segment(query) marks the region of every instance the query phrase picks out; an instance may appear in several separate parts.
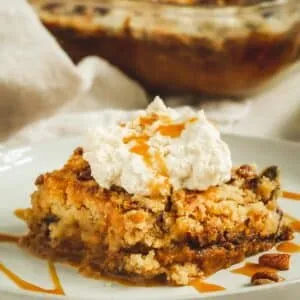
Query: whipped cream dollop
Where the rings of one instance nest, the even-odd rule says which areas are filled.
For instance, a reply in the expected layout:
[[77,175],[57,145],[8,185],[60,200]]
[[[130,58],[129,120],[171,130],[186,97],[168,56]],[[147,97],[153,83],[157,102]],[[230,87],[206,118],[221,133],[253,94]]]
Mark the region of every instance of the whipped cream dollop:
[[109,189],[113,186],[118,186],[123,188],[129,193],[141,195],[168,195],[173,190],[187,189],[192,190],[205,190],[210,187],[224,183],[230,179],[232,164],[230,151],[226,143],[221,140],[220,133],[216,127],[206,119],[203,111],[196,112],[191,109],[185,109],[179,112],[166,106],[160,98],[156,97],[146,110],[141,112],[134,119],[108,128],[100,127],[89,130],[84,148],[84,157],[90,164],[92,175],[101,187]]

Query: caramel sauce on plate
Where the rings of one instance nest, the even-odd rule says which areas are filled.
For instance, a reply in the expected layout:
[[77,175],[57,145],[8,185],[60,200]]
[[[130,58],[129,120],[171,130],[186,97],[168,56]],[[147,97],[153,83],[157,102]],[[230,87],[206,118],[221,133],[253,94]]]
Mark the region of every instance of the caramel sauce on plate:
[[[151,280],[140,282],[136,282],[130,281],[125,278],[118,278],[107,276],[102,276],[98,277],[102,280],[108,281],[130,287],[153,287],[166,286],[166,284],[165,283],[158,280]],[[190,282],[189,285],[190,286],[194,288],[201,293],[215,292],[220,291],[226,290],[224,287],[217,285],[205,282],[199,279],[197,279]]]
[[292,222],[292,226],[295,231],[296,232],[300,233],[300,221],[298,220],[296,220]]
[[[155,287],[166,286],[166,283],[163,282],[158,280],[151,280],[139,282],[129,281],[129,280],[125,278],[106,276],[100,275],[99,279],[130,287]],[[217,285],[205,282],[199,279],[197,279],[190,282],[189,285],[190,286],[194,288],[201,293],[215,292],[220,291],[226,290],[224,287]]]
[[277,270],[273,268],[262,266],[258,264],[254,263],[244,263],[246,264],[242,267],[237,269],[231,270],[232,273],[239,274],[251,277],[256,273],[259,272],[277,272]]
[[28,282],[19,277],[19,276],[10,270],[4,265],[0,262],[0,272],[4,273],[6,276],[20,288],[26,290],[36,292],[41,292],[49,294],[62,295],[64,295],[64,292],[59,280],[54,264],[50,261],[48,264],[49,271],[54,287],[53,289],[48,289],[42,288],[38,286]]
[[278,251],[290,253],[300,253],[300,245],[298,245],[292,242],[282,242],[284,243],[280,243],[276,248]]
[[[298,201],[300,201],[300,193],[291,192],[287,191],[283,191],[282,196],[287,199]],[[284,215],[292,221],[291,225],[296,232],[300,233],[300,220],[297,219],[287,214]]]
[[18,242],[19,237],[17,236],[6,234],[0,233],[0,242],[16,243]]
[[300,201],[300,193],[289,192],[287,191],[283,191],[283,197],[288,199],[293,200]]
[[[159,287],[166,286],[166,284],[162,281],[153,279],[151,280],[140,281],[136,281],[128,279],[125,277],[116,277],[112,275],[110,276],[104,275],[100,275],[95,278],[100,280],[125,286],[130,287]],[[91,277],[94,278],[96,277]]]
[[201,293],[205,293],[212,292],[222,291],[226,289],[225,288],[221,286],[205,282],[201,280],[198,279],[193,281],[190,284],[190,286],[194,287],[195,289]]
[[[64,292],[59,279],[54,265],[52,262],[48,262],[48,268],[54,287],[53,289],[46,289],[30,283],[26,281],[21,278],[15,273],[9,269],[3,264],[0,261],[0,271],[4,274],[13,282],[20,288],[25,290],[37,292],[41,292],[51,294],[60,295],[64,295]],[[19,238],[20,237],[12,235],[1,233],[0,234],[0,242],[2,242],[17,243]]]
[[297,219],[285,213],[286,214],[284,214],[286,218],[288,218],[291,222],[291,224],[293,228],[295,231],[296,232],[300,233],[300,221]]

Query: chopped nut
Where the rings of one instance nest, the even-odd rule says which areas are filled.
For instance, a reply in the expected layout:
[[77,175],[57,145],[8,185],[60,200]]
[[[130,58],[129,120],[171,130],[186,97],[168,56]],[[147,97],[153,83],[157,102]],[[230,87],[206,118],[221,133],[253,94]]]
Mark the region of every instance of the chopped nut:
[[170,212],[172,209],[172,200],[170,196],[169,196],[167,200],[166,207],[165,205],[165,210],[166,212]]
[[91,170],[89,166],[87,168],[79,172],[78,176],[77,174],[77,179],[81,181],[85,181],[90,180],[94,177],[91,176]]
[[44,182],[44,175],[42,174],[38,176],[35,181],[35,185],[42,185]]
[[74,150],[74,154],[77,155],[83,155],[83,151],[84,152],[82,147],[78,147]]
[[257,177],[253,177],[255,178],[252,178],[246,181],[245,184],[246,188],[250,189],[254,191],[256,191],[257,188],[259,183],[259,178]]
[[265,254],[259,257],[259,263],[260,265],[269,267],[274,268],[281,271],[285,270],[289,270],[290,266],[290,255],[288,254],[281,254],[274,253],[270,254]]
[[252,281],[251,280],[252,285],[262,285],[274,283],[275,282],[269,279],[256,279]]
[[74,13],[79,15],[83,15],[84,14],[86,10],[86,6],[81,4],[77,5],[76,4],[73,10]]
[[100,7],[96,7],[94,8],[95,12],[96,12],[100,15],[103,16],[107,15],[110,11],[108,8]]
[[46,223],[48,225],[53,224],[51,223],[55,223],[59,221],[59,217],[55,215],[51,214],[49,216],[48,214],[45,218],[44,217],[42,221]]
[[57,9],[61,7],[63,5],[60,3],[47,3],[43,5],[42,8],[44,10],[51,12],[53,12]]
[[255,172],[255,171],[252,166],[248,165],[241,165],[236,171],[236,172],[239,176],[244,178],[248,178],[252,177],[256,175]]
[[269,167],[262,172],[261,177],[266,177],[270,179],[270,180],[274,180],[278,178],[279,176],[279,170],[277,166],[271,166]]
[[276,272],[264,271],[266,272],[258,272],[253,275],[251,279],[251,284],[256,285],[261,285],[266,284],[279,282],[284,280],[283,278],[279,276]]

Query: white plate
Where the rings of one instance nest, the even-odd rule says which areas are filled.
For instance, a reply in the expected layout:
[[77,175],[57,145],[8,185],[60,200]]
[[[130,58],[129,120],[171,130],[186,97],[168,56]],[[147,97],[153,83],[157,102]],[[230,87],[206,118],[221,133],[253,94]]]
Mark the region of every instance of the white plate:
[[[132,300],[143,299],[194,299],[211,297],[229,299],[264,299],[268,297],[275,299],[297,299],[300,292],[300,254],[293,254],[292,259],[291,269],[281,274],[287,279],[282,283],[257,287],[249,287],[249,278],[245,276],[231,273],[230,270],[243,265],[242,263],[227,270],[221,271],[207,279],[208,282],[224,286],[227,290],[220,292],[200,294],[193,287],[129,287],[116,284],[111,284],[106,281],[99,281],[82,277],[72,268],[58,264],[56,265],[59,277],[68,299],[97,299],[101,300],[112,299]],[[26,230],[26,226],[13,215],[13,211],[18,208],[24,208],[30,206],[30,195],[34,188],[33,183],[38,174],[60,167],[66,160],[76,146],[80,145],[80,138],[76,139],[66,139],[23,148],[0,151],[0,232],[20,234]],[[300,192],[300,167],[299,163],[300,153],[300,144],[234,136],[227,136],[226,139],[232,149],[234,164],[256,162],[261,168],[273,164],[279,165],[282,171],[283,189]],[[14,244],[0,243],[0,261],[21,277],[32,283],[45,288],[53,288],[49,276],[46,262],[33,257],[19,249]],[[0,299],[9,300],[23,299],[31,299],[36,297],[40,299],[56,299],[60,297],[21,290],[4,275],[0,271]],[[300,219],[300,201],[283,200],[279,202],[286,212]],[[257,263],[257,256],[247,260]],[[296,235],[296,242],[300,243],[300,236]]]

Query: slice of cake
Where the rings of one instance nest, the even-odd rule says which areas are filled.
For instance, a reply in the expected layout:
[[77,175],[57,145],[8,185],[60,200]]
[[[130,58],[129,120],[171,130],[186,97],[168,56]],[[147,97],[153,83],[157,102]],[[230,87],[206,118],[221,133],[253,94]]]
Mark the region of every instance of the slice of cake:
[[180,113],[167,108],[158,99],[134,120],[119,124],[112,128],[99,128],[91,131],[85,146],[76,150],[62,169],[41,175],[36,180],[37,190],[32,194],[32,208],[17,211],[17,215],[26,221],[30,230],[20,241],[20,245],[38,256],[56,261],[69,262],[86,275],[108,275],[138,282],[143,282],[154,279],[177,285],[188,284],[191,280],[208,275],[241,261],[246,257],[270,249],[279,241],[291,239],[293,233],[276,201],[281,192],[277,166],[272,166],[259,173],[254,166],[245,165],[232,169],[229,149],[221,139],[217,129],[205,119],[203,112],[196,113],[187,109]]

